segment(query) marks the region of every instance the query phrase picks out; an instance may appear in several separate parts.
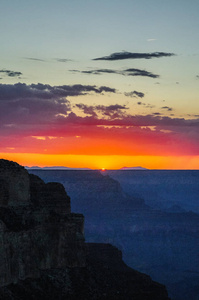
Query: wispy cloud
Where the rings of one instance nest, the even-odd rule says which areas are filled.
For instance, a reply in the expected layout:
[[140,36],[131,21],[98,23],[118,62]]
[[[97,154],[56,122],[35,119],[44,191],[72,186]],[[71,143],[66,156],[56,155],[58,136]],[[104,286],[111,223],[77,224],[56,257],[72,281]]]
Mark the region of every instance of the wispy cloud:
[[124,105],[120,105],[118,104],[106,106],[105,105],[101,105],[91,106],[80,103],[81,104],[76,104],[76,108],[77,107],[82,110],[85,114],[91,115],[95,117],[99,116],[97,114],[97,113],[101,113],[102,115],[107,116],[113,118],[118,118],[122,116],[123,116],[123,111],[130,109]]
[[144,93],[136,91],[131,91],[133,92],[124,93],[125,96],[135,98],[143,98],[144,97]]
[[144,53],[135,53],[123,51],[124,52],[119,52],[113,53],[108,56],[101,57],[92,59],[95,60],[116,60],[133,59],[146,59],[157,58],[166,57],[170,57],[176,55],[173,53],[162,52]]
[[160,108],[163,109],[164,109],[168,111],[172,111],[174,109],[172,108],[167,106],[163,106],[163,107]]
[[153,114],[153,115],[158,116],[162,115],[160,114],[162,113],[156,112],[154,113]]
[[35,61],[42,62],[46,62],[46,60],[38,58],[26,57],[25,58],[25,59]]
[[117,74],[125,76],[140,76],[153,78],[157,78],[160,76],[156,74],[154,74],[145,70],[134,68],[130,68],[128,69],[123,70],[105,69],[98,69],[85,71],[75,70],[69,70],[72,72],[77,72],[87,74],[98,75],[105,74]]
[[56,62],[61,62],[66,63],[73,60],[69,59],[63,58],[55,58],[54,60],[58,61]]
[[14,71],[3,69],[1,71],[0,69],[0,73],[5,75],[9,77],[18,77],[22,75],[22,73],[18,71]]
[[146,40],[149,42],[153,42],[157,40],[158,39],[150,38]]
[[132,91],[130,92],[125,92],[124,95],[128,97],[138,98],[142,98],[146,95],[144,93],[136,91]]
[[145,70],[138,69],[132,68],[128,69],[125,70],[126,75],[131,76],[141,76],[146,77],[157,78],[160,76],[155,74],[154,74]]

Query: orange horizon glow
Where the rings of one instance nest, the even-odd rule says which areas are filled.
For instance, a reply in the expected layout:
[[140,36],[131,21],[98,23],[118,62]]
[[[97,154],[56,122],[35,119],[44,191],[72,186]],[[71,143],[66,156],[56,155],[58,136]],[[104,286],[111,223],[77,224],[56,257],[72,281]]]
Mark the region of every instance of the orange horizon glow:
[[71,155],[53,154],[55,155],[28,153],[0,153],[0,158],[14,161],[24,166],[32,167],[33,166],[45,167],[46,166],[60,166],[74,168],[85,168],[106,170],[107,169],[119,169],[123,167],[132,167],[141,166],[148,169],[153,169],[190,170],[199,170],[199,156],[135,156],[113,155]]

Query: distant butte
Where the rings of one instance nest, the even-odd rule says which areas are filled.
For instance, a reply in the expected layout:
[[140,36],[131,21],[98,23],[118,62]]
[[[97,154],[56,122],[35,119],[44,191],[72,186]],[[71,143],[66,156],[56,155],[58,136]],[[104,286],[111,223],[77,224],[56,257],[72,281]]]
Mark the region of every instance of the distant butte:
[[149,170],[146,168],[144,168],[140,166],[136,166],[138,167],[124,167],[118,170]]
[[28,170],[36,169],[53,170],[92,170],[88,168],[75,168],[60,166],[53,166],[47,167],[49,166],[42,167],[34,166],[30,167],[26,166],[25,168]]

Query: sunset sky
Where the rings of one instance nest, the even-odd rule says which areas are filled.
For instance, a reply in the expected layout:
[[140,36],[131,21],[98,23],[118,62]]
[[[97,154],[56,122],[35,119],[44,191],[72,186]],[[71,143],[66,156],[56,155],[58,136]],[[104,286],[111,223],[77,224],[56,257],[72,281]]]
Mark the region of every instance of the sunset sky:
[[0,19],[0,35],[1,39],[0,56],[0,157],[13,160],[23,165],[82,167],[115,169],[115,168],[139,166],[152,169],[199,169],[199,17],[199,1],[169,0],[165,1],[153,0],[103,0],[99,1],[89,0],[25,0],[1,0]]

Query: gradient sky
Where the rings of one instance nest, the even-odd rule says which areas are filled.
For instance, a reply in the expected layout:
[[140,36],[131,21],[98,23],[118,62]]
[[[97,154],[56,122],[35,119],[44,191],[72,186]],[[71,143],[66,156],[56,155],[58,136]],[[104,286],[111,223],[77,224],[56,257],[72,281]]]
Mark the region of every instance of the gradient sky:
[[186,1],[182,0],[170,1],[149,0],[131,1],[103,0],[99,1],[87,0],[56,0],[33,0],[1,0],[0,21],[0,35],[1,39],[0,56],[0,157],[13,160],[25,165],[35,165],[46,166],[59,165],[71,167],[116,168],[138,166],[160,169],[199,169],[199,20],[198,16],[199,0]]

